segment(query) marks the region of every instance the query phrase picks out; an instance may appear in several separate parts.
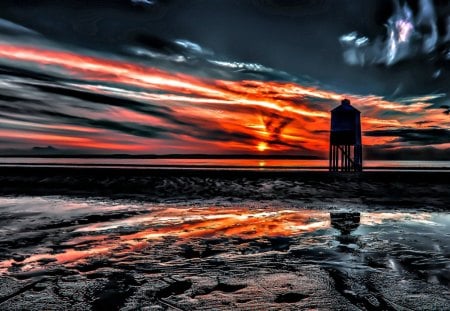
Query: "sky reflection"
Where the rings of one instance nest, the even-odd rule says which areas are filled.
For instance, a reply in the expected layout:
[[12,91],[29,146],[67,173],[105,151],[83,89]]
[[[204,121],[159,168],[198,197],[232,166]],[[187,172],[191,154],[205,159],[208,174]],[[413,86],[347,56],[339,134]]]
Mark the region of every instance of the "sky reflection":
[[[336,230],[327,230],[332,228],[329,211],[278,209],[264,209],[239,207],[233,208],[219,208],[215,207],[205,208],[196,207],[188,208],[182,208],[170,207],[157,209],[145,215],[134,216],[123,219],[78,226],[72,229],[71,235],[77,235],[59,245],[58,253],[47,252],[41,253],[42,248],[21,261],[12,259],[0,262],[0,271],[4,273],[14,265],[19,266],[21,271],[29,271],[56,264],[71,265],[93,258],[110,254],[137,252],[143,249],[151,247],[153,243],[168,238],[175,238],[176,244],[192,239],[218,239],[239,238],[249,240],[276,237],[299,237],[305,234],[324,235],[331,237],[340,233]],[[434,221],[431,213],[413,213],[361,212],[359,225],[368,226],[376,226],[381,224],[394,222],[433,225]],[[76,203],[72,203],[72,210]]]

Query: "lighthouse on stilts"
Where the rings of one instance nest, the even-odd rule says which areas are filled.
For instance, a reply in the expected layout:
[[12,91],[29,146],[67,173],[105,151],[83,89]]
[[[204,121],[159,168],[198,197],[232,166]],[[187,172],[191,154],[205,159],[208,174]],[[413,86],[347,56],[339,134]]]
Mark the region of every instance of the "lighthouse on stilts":
[[330,172],[361,172],[363,167],[362,162],[362,149],[361,130],[360,111],[353,107],[348,99],[342,100],[341,105],[331,111],[331,124],[330,139],[329,162],[329,168]]

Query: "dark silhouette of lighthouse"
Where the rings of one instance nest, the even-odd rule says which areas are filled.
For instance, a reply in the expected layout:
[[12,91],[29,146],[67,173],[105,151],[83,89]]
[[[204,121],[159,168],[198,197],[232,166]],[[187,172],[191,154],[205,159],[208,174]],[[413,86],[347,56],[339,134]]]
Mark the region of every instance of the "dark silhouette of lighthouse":
[[353,107],[348,99],[344,99],[341,103],[342,104],[331,111],[331,125],[330,140],[329,163],[329,170],[332,172],[362,172],[362,151],[361,132],[360,111]]

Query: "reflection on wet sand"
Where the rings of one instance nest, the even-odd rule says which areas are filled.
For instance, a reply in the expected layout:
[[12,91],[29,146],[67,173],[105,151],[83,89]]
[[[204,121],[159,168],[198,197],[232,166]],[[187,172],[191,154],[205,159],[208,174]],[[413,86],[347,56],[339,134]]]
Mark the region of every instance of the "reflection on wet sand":
[[361,214],[358,212],[343,212],[339,213],[333,212],[330,215],[331,221],[331,225],[336,229],[340,231],[341,233],[346,235],[351,233],[354,230],[360,225],[361,218]]
[[219,205],[205,203],[181,206],[177,203],[148,203],[137,201],[51,197],[0,197],[0,310],[50,310],[54,305],[66,310],[99,309],[101,305],[111,309],[137,310],[158,305],[159,309],[204,310],[310,309],[339,310],[443,309],[448,304],[449,266],[449,251],[448,240],[450,217],[448,213],[395,210],[376,211],[341,205],[334,208],[302,210],[301,205],[270,201],[227,202]]
[[[0,262],[0,272],[5,273],[11,269],[23,272],[59,264],[70,265],[93,257],[111,254],[125,253],[151,247],[154,241],[170,237],[181,243],[187,239],[201,239],[238,237],[247,240],[271,237],[293,237],[328,229],[335,228],[343,235],[348,235],[360,225],[372,226],[381,224],[386,221],[408,221],[426,223],[431,223],[431,213],[342,213],[311,210],[303,210],[239,208],[162,208],[144,215],[135,216],[113,221],[101,222],[83,226],[78,226],[72,229],[73,238],[61,243],[57,251],[32,254],[19,259],[11,259]],[[337,235],[331,232],[327,235]]]
[[[325,228],[329,228],[329,213],[317,211],[306,211],[278,210],[270,211],[243,209],[194,208],[168,208],[153,212],[148,215],[132,217],[118,221],[105,222],[77,228],[73,232],[90,235],[76,238],[63,243],[67,246],[73,246],[79,243],[91,240],[90,248],[86,250],[79,250],[74,247],[57,254],[38,254],[32,255],[20,262],[22,272],[39,267],[42,261],[63,264],[74,262],[93,256],[102,255],[115,250],[130,249],[134,250],[150,246],[152,240],[168,237],[175,237],[179,239],[223,237],[229,237],[234,236],[249,239],[261,237],[290,236]],[[16,263],[13,259],[0,262],[0,268],[3,272]],[[121,235],[113,230],[137,230],[133,233]],[[101,238],[96,238],[95,234],[101,234]]]

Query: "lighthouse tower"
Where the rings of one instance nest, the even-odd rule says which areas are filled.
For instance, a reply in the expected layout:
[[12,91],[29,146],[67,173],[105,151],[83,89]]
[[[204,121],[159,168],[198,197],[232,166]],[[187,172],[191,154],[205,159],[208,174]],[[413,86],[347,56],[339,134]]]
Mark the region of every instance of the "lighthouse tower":
[[353,107],[348,99],[344,99],[341,103],[342,104],[331,111],[331,126],[330,139],[329,162],[329,168],[330,172],[362,172],[362,147],[361,132],[360,111]]

